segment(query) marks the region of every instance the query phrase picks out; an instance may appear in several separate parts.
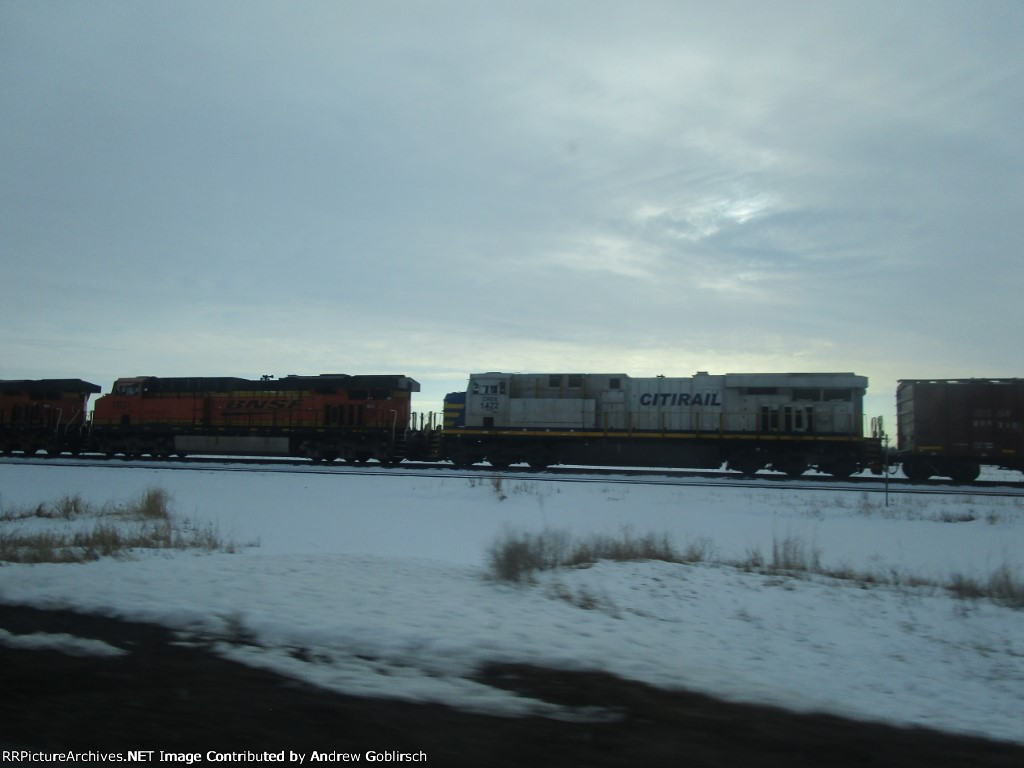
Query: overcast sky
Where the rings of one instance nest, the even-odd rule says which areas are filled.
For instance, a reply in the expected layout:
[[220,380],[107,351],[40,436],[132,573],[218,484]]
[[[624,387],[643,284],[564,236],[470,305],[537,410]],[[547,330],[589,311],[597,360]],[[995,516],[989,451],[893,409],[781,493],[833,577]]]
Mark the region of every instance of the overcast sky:
[[108,388],[116,376],[404,373],[422,381],[424,402],[434,407],[473,370],[613,372],[642,376],[765,371],[851,371],[871,377],[872,409],[889,414],[898,377],[1024,376],[1024,3],[1015,0],[803,2],[475,2],[217,2],[68,2],[0,0],[0,255],[3,279],[0,378],[82,377]]

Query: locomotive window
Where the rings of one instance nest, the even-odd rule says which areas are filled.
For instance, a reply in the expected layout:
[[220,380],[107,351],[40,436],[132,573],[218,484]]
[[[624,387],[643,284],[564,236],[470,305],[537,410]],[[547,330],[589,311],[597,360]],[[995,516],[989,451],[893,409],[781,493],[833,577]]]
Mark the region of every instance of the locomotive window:
[[620,389],[621,385],[621,379],[616,377],[617,378],[609,378],[609,389]]
[[775,387],[749,387],[746,391],[746,395],[774,395],[778,394],[778,389]]
[[495,383],[482,383],[474,381],[472,388],[472,394],[477,395],[482,394],[487,395],[506,394],[506,382],[503,381]]
[[550,375],[549,380],[549,387],[556,388],[561,388],[562,379],[561,375]]
[[821,400],[821,390],[817,389],[793,389],[793,400],[810,401],[814,401],[816,402]]
[[583,375],[568,375],[568,387],[573,388],[581,388],[583,385]]
[[852,394],[852,390],[846,389],[825,389],[823,392],[823,397],[825,401],[832,402],[851,402],[853,398]]
[[369,392],[365,389],[349,389],[349,400],[365,400],[369,399]]
[[384,389],[375,389],[370,391],[370,399],[375,400],[385,400],[389,399],[391,395],[390,390]]

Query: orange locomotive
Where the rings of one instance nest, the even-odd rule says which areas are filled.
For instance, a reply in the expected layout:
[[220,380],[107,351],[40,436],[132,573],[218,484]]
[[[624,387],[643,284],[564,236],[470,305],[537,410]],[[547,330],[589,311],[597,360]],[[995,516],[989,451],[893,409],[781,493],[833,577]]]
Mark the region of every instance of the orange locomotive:
[[106,454],[169,456],[193,454],[305,457],[328,462],[338,458],[357,463],[371,459],[394,464],[418,449],[408,442],[412,392],[419,392],[419,383],[407,376],[326,374],[252,380],[230,377],[142,377],[117,379],[111,393],[96,400],[92,424],[93,445]]
[[86,437],[83,433],[87,420],[89,395],[100,392],[100,386],[78,379],[46,379],[42,380],[0,380],[0,452],[22,451],[26,455],[31,455],[42,449],[52,454],[68,451],[78,454],[83,448]]

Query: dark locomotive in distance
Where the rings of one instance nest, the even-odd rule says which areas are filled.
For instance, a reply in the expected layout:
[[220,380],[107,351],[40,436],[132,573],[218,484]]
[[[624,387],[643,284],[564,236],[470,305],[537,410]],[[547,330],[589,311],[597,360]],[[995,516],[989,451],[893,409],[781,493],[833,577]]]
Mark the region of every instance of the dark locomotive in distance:
[[977,478],[983,465],[1024,471],[1024,379],[901,380],[897,395],[899,440],[896,452],[886,455],[878,429],[865,436],[863,402],[868,379],[851,373],[770,373],[641,378],[620,374],[488,373],[471,374],[467,390],[446,396],[443,426],[412,412],[412,394],[421,388],[415,380],[401,375],[354,376],[333,374],[252,380],[232,377],[141,377],[117,379],[111,392],[97,399],[90,419],[89,400],[101,387],[78,379],[0,381],[0,452],[30,455],[44,450],[48,455],[89,453],[123,457],[207,455],[304,457],[316,461],[378,462],[389,466],[404,461],[449,461],[460,467],[484,463],[500,469],[520,462],[539,468],[560,464],[728,469],[751,475],[765,468],[796,477],[811,469],[840,478],[866,470],[881,473],[886,462],[899,461],[912,481],[941,475],[965,483]]

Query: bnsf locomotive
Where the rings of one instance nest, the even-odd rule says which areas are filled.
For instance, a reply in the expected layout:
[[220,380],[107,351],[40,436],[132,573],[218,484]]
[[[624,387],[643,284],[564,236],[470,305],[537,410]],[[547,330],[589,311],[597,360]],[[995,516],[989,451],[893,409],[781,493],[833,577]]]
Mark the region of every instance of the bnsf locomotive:
[[[409,429],[412,392],[420,391],[418,382],[405,376],[368,376],[324,375],[252,380],[229,377],[141,377],[117,379],[111,393],[97,399],[91,423],[83,419],[88,394],[100,388],[80,381],[0,382],[0,443],[6,451],[20,450],[26,453],[88,450],[114,456],[184,456],[190,453],[220,455],[291,456],[328,461],[340,458],[358,463],[374,459],[386,464],[399,462],[411,453],[419,459],[424,451]],[[77,413],[76,420],[63,426],[53,414],[58,402]],[[50,398],[30,409],[16,405],[24,399]]]
[[87,438],[88,401],[90,395],[102,391],[99,386],[77,379],[45,380],[0,380],[0,452],[21,451],[28,455],[45,449],[48,453],[70,452],[79,454]]
[[379,462],[388,466],[405,460],[447,460],[460,467],[485,462],[500,469],[522,461],[538,468],[559,464],[709,468],[725,467],[749,475],[766,468],[796,477],[811,468],[840,478],[864,470],[880,473],[887,462],[901,461],[906,475],[914,481],[942,475],[963,483],[976,479],[983,464],[1024,471],[1024,379],[901,380],[897,398],[899,444],[895,454],[884,454],[880,430],[863,435],[863,401],[868,379],[851,373],[776,373],[637,378],[622,374],[491,373],[471,374],[467,390],[445,397],[443,429],[413,414],[411,396],[421,388],[415,380],[402,375],[319,375],[252,380],[230,377],[118,378],[111,393],[97,399],[91,420],[88,416],[89,397],[101,388],[80,379],[0,381],[0,452],[150,456],[220,455],[305,457],[317,461]]

